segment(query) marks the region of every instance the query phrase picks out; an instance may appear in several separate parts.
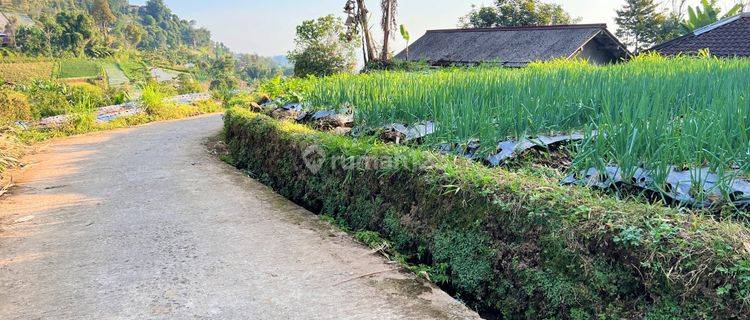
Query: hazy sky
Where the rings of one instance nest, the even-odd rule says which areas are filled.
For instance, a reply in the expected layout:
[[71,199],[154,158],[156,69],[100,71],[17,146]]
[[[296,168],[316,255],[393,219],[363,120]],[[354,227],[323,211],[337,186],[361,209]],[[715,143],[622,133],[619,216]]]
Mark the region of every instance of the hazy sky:
[[[246,53],[257,53],[263,55],[273,55],[284,54],[293,48],[295,27],[302,21],[332,13],[343,16],[342,10],[345,0],[165,0],[169,7],[184,19],[194,19],[211,31],[215,39],[226,44],[234,51]],[[399,0],[399,12],[398,23],[407,25],[414,40],[429,29],[450,28],[456,27],[459,18],[469,12],[472,4],[492,4],[493,0]],[[547,2],[560,4],[575,17],[580,17],[583,23],[607,23],[610,30],[614,32],[616,28],[614,21],[615,11],[624,4],[624,0],[547,0]],[[379,12],[379,0],[367,0],[372,12]],[[718,0],[725,7],[729,7],[738,0]],[[395,49],[399,52],[405,45],[402,40],[398,39]],[[143,4],[146,0],[130,0],[134,4]],[[373,22],[379,23],[379,16],[373,16]],[[689,4],[697,4],[700,0],[689,0]],[[672,0],[663,0],[669,7]]]

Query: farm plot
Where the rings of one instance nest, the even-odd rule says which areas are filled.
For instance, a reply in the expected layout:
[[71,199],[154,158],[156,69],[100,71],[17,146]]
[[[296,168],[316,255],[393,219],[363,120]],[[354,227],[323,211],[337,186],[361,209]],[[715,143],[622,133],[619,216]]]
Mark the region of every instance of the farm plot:
[[106,72],[108,80],[110,86],[119,86],[124,85],[129,83],[129,79],[125,74],[116,64],[112,63],[104,63],[103,66],[105,72]]
[[156,81],[161,82],[165,82],[172,81],[178,78],[181,73],[177,71],[161,68],[152,68],[151,71],[151,77],[155,79]]
[[55,63],[50,61],[41,61],[37,62],[18,62],[0,63],[0,81],[13,84],[19,84],[30,81],[34,79],[49,79],[52,75]]
[[[344,75],[315,80],[303,94],[308,104],[317,108],[337,108],[345,104],[355,108],[357,126],[375,128],[396,124],[413,125],[429,121],[434,123],[434,133],[423,138],[424,145],[465,154],[471,149],[476,157],[483,159],[503,152],[501,142],[522,145],[543,135],[581,135],[585,138],[577,140],[571,173],[595,168],[606,175],[607,170],[617,167],[622,181],[631,181],[639,172],[649,171],[648,183],[657,191],[666,191],[670,173],[688,169],[697,169],[713,173],[710,193],[730,193],[734,178],[750,174],[748,147],[750,140],[750,103],[746,83],[750,76],[750,60],[724,60],[683,57],[671,59],[647,55],[625,64],[602,67],[593,66],[580,62],[559,62],[536,64],[524,69],[459,69],[421,73],[387,72],[362,75]],[[688,179],[701,180],[708,176],[702,173],[692,176],[688,173]]]
[[147,79],[148,72],[146,63],[139,59],[130,56],[126,56],[117,59],[117,65],[124,73],[132,82],[141,83],[145,83]]
[[102,75],[102,67],[98,62],[90,60],[80,59],[67,59],[69,60],[64,60],[59,63],[58,77],[64,79],[87,78],[95,78]]

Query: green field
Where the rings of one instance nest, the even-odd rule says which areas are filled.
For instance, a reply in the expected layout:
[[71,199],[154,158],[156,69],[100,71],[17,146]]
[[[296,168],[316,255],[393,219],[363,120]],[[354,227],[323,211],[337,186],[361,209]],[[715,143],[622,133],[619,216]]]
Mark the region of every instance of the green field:
[[144,83],[148,78],[147,74],[148,70],[146,63],[140,59],[125,56],[117,59],[117,65],[132,82],[140,82]]
[[95,78],[102,75],[102,67],[97,61],[81,59],[67,59],[59,62],[58,72],[57,76],[62,79],[83,78]]
[[306,95],[311,106],[330,108],[345,104],[355,105],[358,124],[374,128],[394,123],[412,124],[424,121],[437,122],[437,132],[426,140],[426,144],[435,146],[447,143],[461,145],[477,139],[482,144],[484,155],[496,151],[497,142],[553,133],[581,131],[595,137],[575,154],[575,163],[579,168],[617,166],[630,173],[639,168],[661,171],[671,166],[698,168],[708,166],[714,172],[723,172],[732,167],[750,175],[750,93],[747,89],[747,82],[750,77],[750,60],[721,60],[710,58],[683,58],[669,59],[651,56],[639,58],[629,63],[603,67],[574,62],[561,62],[538,64],[522,69],[485,68],[445,70],[422,73],[386,72],[358,75],[341,75],[314,81]]
[[129,83],[129,79],[125,74],[115,63],[108,62],[102,64],[103,68],[107,75],[109,84],[111,86],[119,86],[124,85]]

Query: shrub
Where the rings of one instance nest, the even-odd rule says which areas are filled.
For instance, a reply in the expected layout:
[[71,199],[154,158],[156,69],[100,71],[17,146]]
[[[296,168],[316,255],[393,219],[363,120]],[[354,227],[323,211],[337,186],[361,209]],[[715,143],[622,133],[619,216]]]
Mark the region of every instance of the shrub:
[[69,134],[75,134],[85,132],[90,132],[95,130],[97,125],[96,120],[96,115],[92,112],[78,112],[70,114],[67,123],[60,130]]
[[[387,145],[369,138],[355,139],[318,132],[297,124],[281,122],[245,110],[229,110],[225,117],[225,133],[232,156],[238,166],[247,170],[288,198],[309,208],[347,222],[354,231],[375,231],[385,236],[411,261],[427,264],[465,301],[478,308],[494,310],[506,318],[599,318],[603,319],[664,318],[747,318],[750,314],[750,255],[746,243],[750,243],[750,233],[744,225],[731,222],[718,222],[701,214],[616,199],[580,187],[564,187],[539,175],[488,168],[467,159],[450,157],[397,145]],[[313,145],[318,146],[315,160],[322,160],[321,170],[315,174],[310,171],[303,155]],[[369,166],[331,165],[337,159],[368,159]],[[410,166],[378,166],[388,161],[379,159],[399,159]]]
[[127,102],[131,100],[131,97],[129,91],[130,90],[129,86],[125,85],[125,86],[114,87],[110,87],[106,90],[105,95],[107,99],[106,105],[113,105],[122,104]]
[[223,97],[225,107],[229,108],[234,107],[248,107],[253,102],[257,100],[252,94],[241,92],[243,93],[234,94],[228,97]]
[[186,73],[181,73],[178,77],[178,90],[177,88],[179,94],[188,94],[192,93],[203,92],[204,90],[200,83],[194,80],[192,76]]
[[35,80],[29,84],[20,88],[28,97],[33,109],[34,118],[40,118],[64,114],[71,110],[72,106],[68,99],[69,90],[68,86],[61,82],[49,80]]
[[86,83],[71,85],[72,90],[69,96],[69,100],[73,105],[77,105],[86,109],[84,110],[92,110],[98,107],[103,106],[109,101],[105,96],[104,90],[98,86]]
[[23,120],[27,121],[32,119],[33,113],[27,98],[23,93],[7,88],[2,88],[0,91],[0,125],[7,121],[18,120]]
[[26,145],[18,138],[17,128],[13,126],[7,126],[0,123],[0,190],[4,187],[7,179],[4,179],[3,174],[8,168],[19,164],[19,158],[23,153]]
[[141,100],[148,114],[160,119],[174,119],[197,115],[199,114],[216,112],[220,110],[221,106],[212,100],[199,101],[192,104],[178,104],[164,101],[170,94],[165,93],[165,87],[153,82],[144,87],[142,93]]
[[141,100],[145,108],[147,113],[152,114],[157,114],[167,107],[167,103],[163,100],[167,97],[166,96],[159,84],[154,82],[149,82],[142,90]]
[[265,96],[273,100],[276,99],[282,100],[282,102],[300,102],[302,99],[302,94],[310,91],[314,83],[316,78],[312,76],[305,78],[288,78],[278,77],[260,82],[255,92],[258,95]]

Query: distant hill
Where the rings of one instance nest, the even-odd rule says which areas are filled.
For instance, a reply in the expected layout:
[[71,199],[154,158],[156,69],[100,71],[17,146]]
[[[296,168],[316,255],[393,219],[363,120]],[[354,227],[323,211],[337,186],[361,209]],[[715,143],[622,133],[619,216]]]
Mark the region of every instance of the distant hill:
[[[0,0],[0,10],[3,11],[18,12],[27,14],[35,17],[43,13],[49,13],[53,14],[61,11],[80,10],[86,10],[92,6],[94,0]],[[129,5],[128,0],[110,0],[110,6],[114,12],[121,12],[127,9]]]

